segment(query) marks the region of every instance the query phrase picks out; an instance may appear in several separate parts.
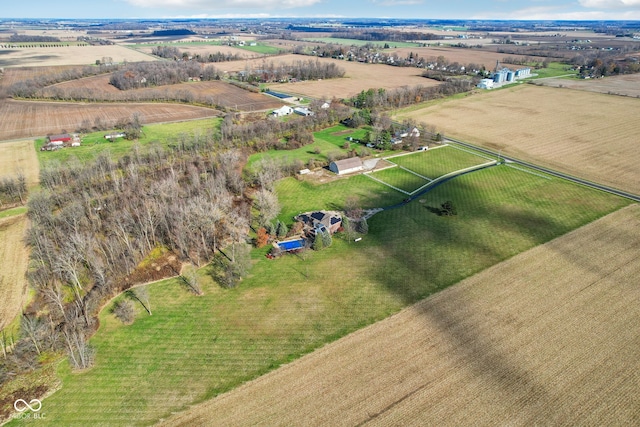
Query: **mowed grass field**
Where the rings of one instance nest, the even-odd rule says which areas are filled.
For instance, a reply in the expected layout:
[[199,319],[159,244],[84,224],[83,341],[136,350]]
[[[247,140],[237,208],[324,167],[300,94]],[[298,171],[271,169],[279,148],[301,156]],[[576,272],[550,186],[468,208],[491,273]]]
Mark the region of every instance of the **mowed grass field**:
[[194,138],[203,139],[218,131],[221,119],[213,118],[212,119],[192,120],[181,122],[146,125],[142,127],[142,133],[140,138],[136,140],[128,140],[124,138],[118,138],[112,142],[103,137],[111,131],[94,132],[82,136],[82,145],[78,147],[69,147],[54,151],[39,151],[45,143],[45,138],[36,140],[34,153],[42,166],[50,162],[59,162],[64,164],[74,158],[82,162],[95,159],[100,153],[108,153],[112,159],[117,159],[132,152],[133,147],[137,145],[144,150],[154,143],[165,147],[178,143],[182,140],[190,143]]
[[394,115],[396,119],[409,118],[434,125],[446,135],[494,149],[521,159],[548,166],[567,173],[638,194],[640,187],[640,152],[637,131],[640,127],[640,99],[615,96],[564,89],[521,85],[516,87],[484,93],[421,108],[412,108]]
[[410,193],[425,185],[431,181],[429,181],[399,167],[394,167],[374,172],[368,175],[383,182],[406,192]]
[[640,321],[640,288],[636,285],[640,270],[637,255],[640,248],[640,206],[634,205],[594,222],[557,239],[523,253],[467,279],[383,321],[356,332],[305,357],[170,419],[164,426],[185,426],[211,424],[222,426],[251,425],[501,425],[520,426],[543,425],[636,425],[640,415],[640,396],[637,392],[640,367],[640,330],[634,326]]
[[58,134],[64,131],[72,132],[79,128],[86,119],[92,126],[98,117],[105,124],[114,123],[122,119],[130,119],[133,113],[139,113],[143,124],[185,120],[209,117],[217,117],[220,112],[208,108],[185,105],[154,103],[101,103],[93,103],[87,104],[79,103],[45,102],[2,100],[0,104],[0,123],[4,124],[0,130],[0,141],[4,140],[31,137],[38,137],[50,134]]
[[493,160],[479,155],[450,146],[444,146],[403,156],[393,157],[386,160],[415,172],[432,180],[449,173],[486,163]]
[[[139,317],[132,326],[122,326],[106,309],[100,314],[101,328],[91,341],[98,353],[95,368],[79,374],[70,373],[65,362],[59,367],[63,388],[43,402],[47,418],[33,421],[39,425],[147,425],[224,392],[334,340],[384,318],[417,301],[497,263],[629,204],[626,200],[556,180],[543,179],[506,167],[495,167],[458,177],[423,195],[424,199],[374,216],[369,222],[370,232],[357,244],[336,236],[331,247],[304,257],[288,256],[275,260],[265,259],[263,250],[253,252],[254,265],[250,275],[236,289],[222,290],[209,280],[206,269],[202,270],[204,297],[193,297],[174,280],[149,285],[154,316],[145,315],[139,306]],[[363,207],[394,205],[404,196],[365,177],[357,176],[317,186],[288,177],[276,185],[282,207],[280,218],[290,223],[293,214],[312,209],[340,209],[349,195],[359,196]],[[458,209],[458,217],[446,218],[433,214],[427,207],[439,204],[451,199]],[[305,387],[287,388],[290,394],[307,394],[322,383],[305,382]],[[209,413],[211,423],[218,424],[227,413]],[[344,376],[334,387],[351,382],[351,376]],[[375,352],[385,354],[384,347],[376,346]],[[280,401],[270,401],[274,409]],[[395,361],[400,355],[389,355]]]

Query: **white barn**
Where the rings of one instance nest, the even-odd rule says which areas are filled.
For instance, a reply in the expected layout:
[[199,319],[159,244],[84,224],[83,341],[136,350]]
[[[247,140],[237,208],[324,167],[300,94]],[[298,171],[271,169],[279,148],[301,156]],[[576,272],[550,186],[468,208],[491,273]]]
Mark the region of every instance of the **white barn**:
[[491,89],[494,87],[494,83],[493,79],[482,79],[477,86],[478,88],[485,89]]
[[293,109],[291,107],[287,106],[284,106],[280,108],[273,111],[271,114],[277,117],[279,117],[292,114],[293,113]]
[[363,170],[363,163],[360,157],[353,157],[345,159],[336,161],[330,163],[329,168],[331,171],[339,175],[346,174]]

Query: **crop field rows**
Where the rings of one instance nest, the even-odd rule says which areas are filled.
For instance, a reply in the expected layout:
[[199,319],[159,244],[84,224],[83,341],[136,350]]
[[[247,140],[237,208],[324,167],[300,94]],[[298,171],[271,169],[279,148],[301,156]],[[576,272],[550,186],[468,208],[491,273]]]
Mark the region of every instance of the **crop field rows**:
[[633,205],[543,245],[534,248],[467,279],[391,317],[349,335],[275,371],[169,419],[164,425],[185,426],[207,423],[215,416],[215,425],[452,425],[633,425],[640,416],[640,398],[637,392],[640,365],[639,328],[629,327],[640,322],[640,290],[634,280],[640,273],[637,254],[640,249],[640,206]]
[[46,102],[35,102],[6,100],[0,102],[0,121],[3,125],[0,131],[0,140],[5,140],[29,137],[36,137],[68,131],[72,132],[79,128],[86,119],[92,127],[98,117],[103,124],[110,125],[122,119],[130,119],[133,113],[140,113],[142,123],[155,123],[213,117],[218,115],[218,111],[207,108],[163,103],[127,104],[106,104],[94,103],[90,104]]
[[398,189],[407,194],[412,194],[437,178],[453,172],[487,163],[489,159],[471,152],[459,149],[452,146],[442,146],[435,149],[385,159],[398,166],[370,173],[366,175]]
[[638,148],[637,131],[640,127],[640,99],[607,95],[574,90],[521,85],[513,88],[467,97],[398,114],[397,119],[410,118],[419,121],[429,122],[448,135],[498,151],[524,160],[543,165],[580,177],[634,193],[640,188],[640,152]]

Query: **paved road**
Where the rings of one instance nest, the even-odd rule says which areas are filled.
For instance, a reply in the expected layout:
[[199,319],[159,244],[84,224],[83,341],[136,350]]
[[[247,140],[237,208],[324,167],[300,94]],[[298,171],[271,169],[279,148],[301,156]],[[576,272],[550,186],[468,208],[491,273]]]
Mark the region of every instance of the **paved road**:
[[595,189],[603,191],[630,199],[637,202],[640,202],[640,196],[632,193],[627,192],[579,178],[556,171],[514,158],[502,155],[494,151],[451,138],[446,138],[446,143],[456,144],[494,156],[499,156],[507,161],[527,167],[544,173],[550,175],[564,179]]

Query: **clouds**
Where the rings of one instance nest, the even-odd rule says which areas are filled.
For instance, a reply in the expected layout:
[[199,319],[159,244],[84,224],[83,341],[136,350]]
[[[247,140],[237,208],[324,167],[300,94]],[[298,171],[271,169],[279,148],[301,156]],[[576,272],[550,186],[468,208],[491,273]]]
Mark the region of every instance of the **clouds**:
[[588,8],[609,9],[638,8],[640,8],[640,0],[579,0],[579,4],[584,7]]
[[137,7],[150,8],[192,9],[207,10],[233,9],[254,8],[275,10],[308,7],[319,3],[323,0],[125,0],[130,4]]

